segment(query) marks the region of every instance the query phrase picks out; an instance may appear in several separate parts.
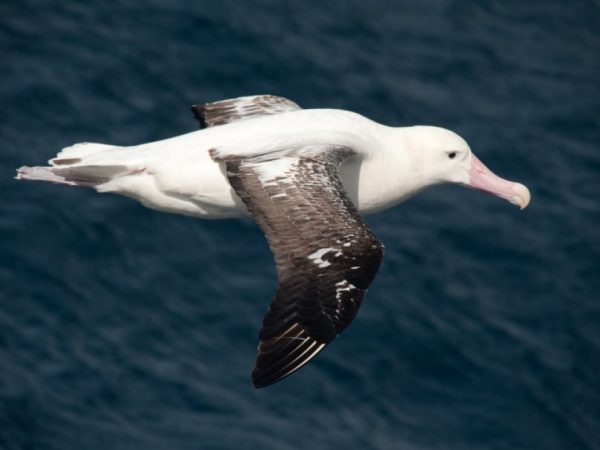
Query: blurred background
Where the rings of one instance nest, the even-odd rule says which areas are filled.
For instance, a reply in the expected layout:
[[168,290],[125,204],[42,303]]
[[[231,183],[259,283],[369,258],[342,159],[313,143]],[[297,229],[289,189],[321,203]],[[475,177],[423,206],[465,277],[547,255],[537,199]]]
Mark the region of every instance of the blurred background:
[[[524,449],[600,449],[600,243],[599,228],[600,122],[600,7],[597,1],[444,0],[406,1],[216,1],[152,0],[86,1],[2,0],[0,12],[0,446],[1,450],[42,449]],[[354,323],[312,363],[292,377],[267,389],[255,390],[250,382],[259,328],[276,283],[272,257],[262,234],[251,220],[203,221],[151,211],[129,199],[84,190],[13,181],[15,167],[42,164],[65,146],[84,141],[131,145],[194,131],[197,126],[188,108],[195,103],[262,93],[286,96],[306,108],[347,108],[389,125],[430,124],[449,128],[463,135],[480,158],[497,174],[530,186],[532,205],[522,212],[506,202],[457,187],[437,187],[367,221],[388,249],[384,263]]]

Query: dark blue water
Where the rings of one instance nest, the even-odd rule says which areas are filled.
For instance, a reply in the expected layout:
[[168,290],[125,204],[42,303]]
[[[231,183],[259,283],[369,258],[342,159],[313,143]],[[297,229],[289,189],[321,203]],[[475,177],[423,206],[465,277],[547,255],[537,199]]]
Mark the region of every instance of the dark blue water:
[[[64,1],[3,0],[0,7],[0,449],[45,449],[600,449],[600,188],[600,6],[595,1],[435,1],[407,2],[147,1]],[[499,200],[456,187],[437,187],[396,208],[367,219],[387,248],[384,264],[354,324],[316,360],[288,380],[263,390],[252,389],[249,376],[254,361],[258,329],[276,283],[272,258],[262,235],[252,221],[203,221],[153,212],[128,199],[81,190],[13,181],[14,167],[42,164],[63,147],[82,140],[131,145],[195,130],[189,104],[258,93],[283,94],[305,107],[335,107],[353,110],[389,125],[431,124],[451,128],[464,136],[481,159],[498,174],[528,184],[534,200],[524,213]]]

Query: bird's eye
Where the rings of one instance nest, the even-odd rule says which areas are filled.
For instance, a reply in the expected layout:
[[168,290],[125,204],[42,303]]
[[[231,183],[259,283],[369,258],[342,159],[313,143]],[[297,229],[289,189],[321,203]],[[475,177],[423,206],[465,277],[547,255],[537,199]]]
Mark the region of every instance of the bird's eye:
[[451,159],[453,159],[457,156],[457,152],[455,151],[453,151],[448,153],[448,157]]

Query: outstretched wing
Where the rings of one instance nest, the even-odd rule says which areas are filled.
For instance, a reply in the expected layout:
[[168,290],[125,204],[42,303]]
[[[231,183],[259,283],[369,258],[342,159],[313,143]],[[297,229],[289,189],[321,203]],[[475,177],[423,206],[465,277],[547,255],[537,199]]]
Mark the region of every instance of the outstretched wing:
[[[338,165],[354,153],[347,147],[312,148],[308,152],[295,151],[286,156],[273,156],[265,155],[253,158],[225,160],[230,184],[242,199],[267,238],[275,259],[278,276],[278,289],[263,322],[256,364],[252,376],[254,385],[259,388],[274,383],[298,370],[312,359],[348,325],[356,315],[365,293],[380,265],[383,255],[383,246],[366,226],[355,207],[347,197],[338,176]],[[218,160],[218,151],[213,151],[213,157]]]
[[194,105],[190,108],[192,112],[202,128],[220,125],[265,115],[270,115],[299,110],[301,109],[296,103],[286,98],[270,95],[256,95],[224,100],[210,103]]

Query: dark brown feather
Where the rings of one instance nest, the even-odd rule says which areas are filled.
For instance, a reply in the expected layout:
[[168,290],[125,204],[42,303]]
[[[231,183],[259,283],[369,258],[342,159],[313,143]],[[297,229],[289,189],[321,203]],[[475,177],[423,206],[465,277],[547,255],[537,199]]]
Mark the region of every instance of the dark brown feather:
[[202,128],[220,125],[264,115],[269,115],[282,113],[301,109],[298,105],[290,100],[281,97],[269,95],[258,95],[224,100],[210,103],[194,105],[190,108],[192,112]]

